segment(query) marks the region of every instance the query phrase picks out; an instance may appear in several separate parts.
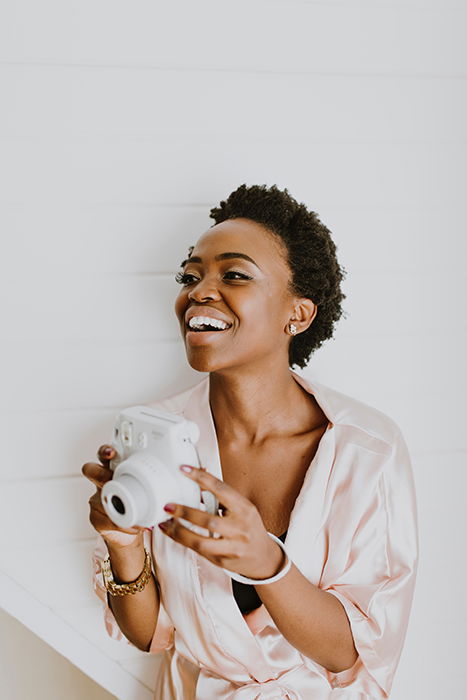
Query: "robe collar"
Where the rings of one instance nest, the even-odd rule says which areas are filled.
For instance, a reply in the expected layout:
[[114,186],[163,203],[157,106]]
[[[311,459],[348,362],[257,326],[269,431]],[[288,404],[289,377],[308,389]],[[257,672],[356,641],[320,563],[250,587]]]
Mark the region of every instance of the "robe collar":
[[[300,491],[290,515],[288,531],[284,543],[292,560],[298,564],[303,556],[304,515],[306,518],[306,528],[310,544],[321,527],[321,510],[318,506],[326,487],[335,451],[335,425],[346,420],[345,402],[338,401],[341,394],[313,380],[305,379],[290,369],[293,378],[308,392],[313,395],[329,421],[327,429],[321,439],[316,453],[307,471]],[[197,448],[201,466],[222,481],[222,471],[216,431],[209,400],[209,375],[190,390],[183,412],[184,417],[198,424],[200,431],[200,438],[197,444]],[[230,595],[230,611],[239,621],[243,618],[249,628],[235,626],[235,633],[248,640],[240,633],[248,630],[255,636],[267,625],[275,625],[264,604],[251,612],[242,615],[232,595],[231,581],[221,569],[213,565],[202,557],[197,557],[199,574],[204,581],[206,587],[212,586],[209,598],[217,609],[216,616],[225,612],[226,598],[217,598],[218,606],[216,603],[215,586],[222,588]],[[306,562],[314,559],[308,554],[300,568],[311,580],[319,578],[320,572],[318,568],[306,571]],[[319,464],[325,468],[316,469]]]
[[[215,426],[209,400],[209,374],[203,380],[193,387],[183,411],[184,417],[197,423],[200,429],[200,440],[197,446],[201,464],[211,473],[218,478],[222,480],[222,472]],[[329,422],[328,430],[334,425],[344,422],[347,414],[344,404],[338,399],[345,396],[314,380],[306,379],[292,370],[289,370],[294,379],[309,393],[313,395]]]

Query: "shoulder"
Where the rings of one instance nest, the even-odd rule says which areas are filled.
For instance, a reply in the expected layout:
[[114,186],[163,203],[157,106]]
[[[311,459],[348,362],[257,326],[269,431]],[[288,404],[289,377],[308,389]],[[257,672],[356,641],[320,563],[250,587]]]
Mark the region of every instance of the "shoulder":
[[190,387],[151,402],[147,404],[156,409],[177,414],[183,414],[186,406],[193,399],[205,388],[209,377],[205,377]]
[[409,450],[399,425],[392,417],[368,403],[330,387],[313,382],[316,397],[322,404],[323,408],[334,425],[334,457],[329,477],[330,493],[342,492],[335,502],[350,498],[357,503],[375,493],[379,492],[383,503],[384,497],[380,494],[396,490],[401,500],[406,493],[408,508],[413,506],[414,480],[412,470],[412,462]]
[[359,399],[317,382],[312,382],[315,396],[326,414],[336,428],[336,432],[342,444],[353,444],[366,450],[384,455],[390,455],[394,450],[396,446],[404,442],[400,427],[392,417],[375,407]]

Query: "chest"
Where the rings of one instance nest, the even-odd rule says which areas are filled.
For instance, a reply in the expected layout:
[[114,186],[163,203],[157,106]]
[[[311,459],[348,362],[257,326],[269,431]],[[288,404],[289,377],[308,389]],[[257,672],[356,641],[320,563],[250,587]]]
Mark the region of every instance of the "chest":
[[307,471],[315,455],[322,437],[327,428],[326,424],[305,435],[284,440],[271,440],[266,444],[256,448],[248,448],[232,445],[219,445],[223,480],[251,501],[257,508],[262,518],[266,530],[278,536],[284,533],[288,528],[290,515],[302,486]]

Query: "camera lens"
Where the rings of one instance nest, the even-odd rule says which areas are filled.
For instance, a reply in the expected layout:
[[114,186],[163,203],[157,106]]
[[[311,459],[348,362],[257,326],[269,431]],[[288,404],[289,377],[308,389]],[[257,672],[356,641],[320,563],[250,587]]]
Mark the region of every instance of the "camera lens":
[[125,507],[122,501],[118,496],[114,495],[111,499],[112,504],[116,511],[120,514],[124,515],[125,513]]

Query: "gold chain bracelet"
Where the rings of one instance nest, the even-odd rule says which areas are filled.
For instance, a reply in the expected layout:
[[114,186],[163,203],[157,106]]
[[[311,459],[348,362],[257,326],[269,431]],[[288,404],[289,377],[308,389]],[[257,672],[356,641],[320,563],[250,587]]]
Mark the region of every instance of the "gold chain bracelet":
[[107,556],[105,560],[102,563],[102,571],[105,588],[111,596],[122,596],[130,594],[134,594],[143,590],[151,577],[151,559],[149,551],[145,548],[145,560],[143,570],[136,580],[127,583],[117,584],[114,579],[110,563],[110,556]]

